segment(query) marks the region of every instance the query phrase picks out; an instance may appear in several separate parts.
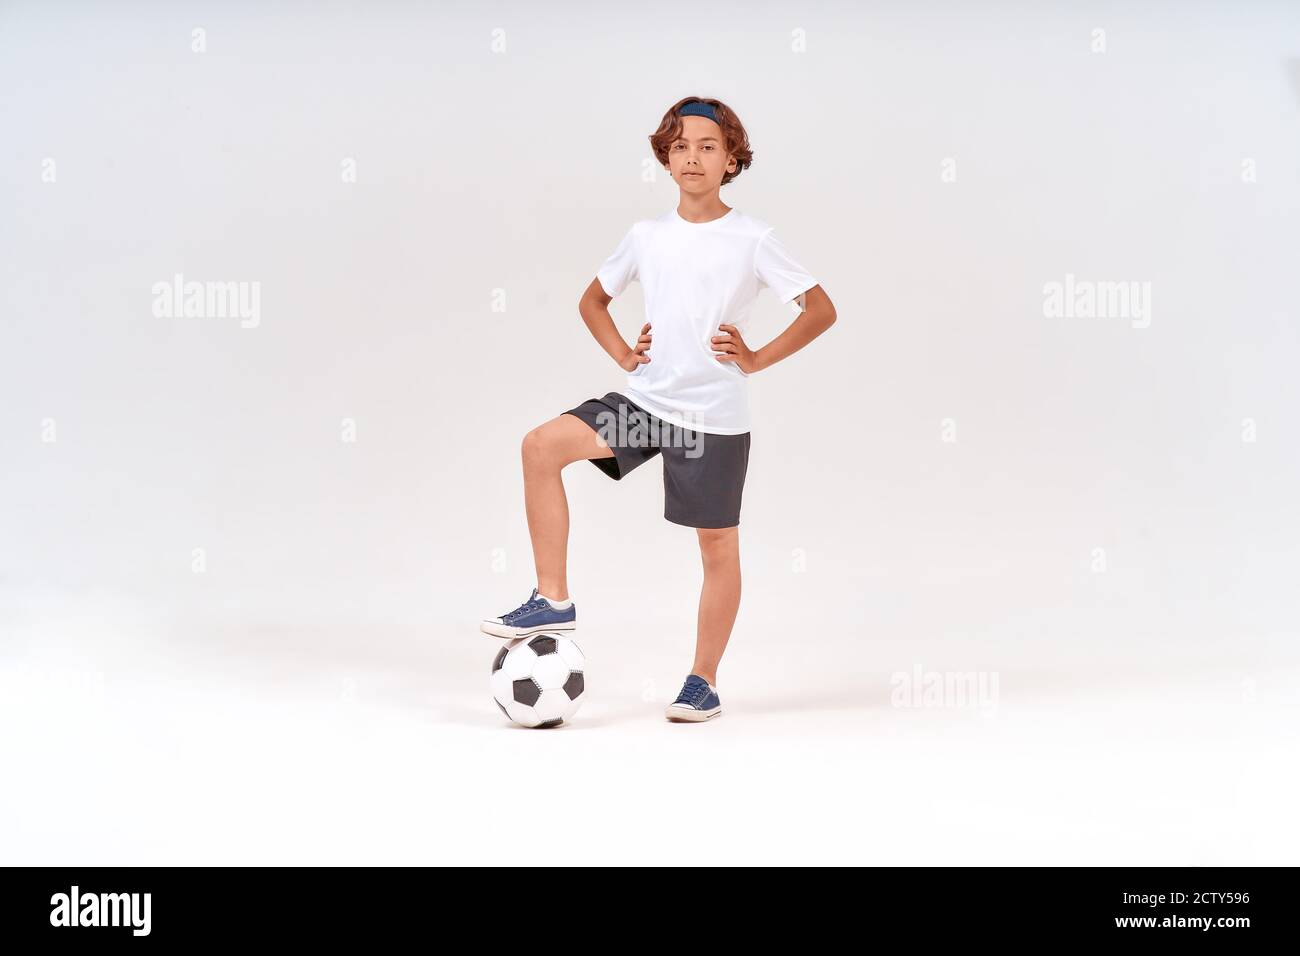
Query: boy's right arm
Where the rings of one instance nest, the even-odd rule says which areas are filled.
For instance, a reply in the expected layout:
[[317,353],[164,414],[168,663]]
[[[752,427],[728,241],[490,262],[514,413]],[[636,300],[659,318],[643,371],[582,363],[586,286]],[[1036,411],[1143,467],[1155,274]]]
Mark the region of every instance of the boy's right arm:
[[584,322],[600,346],[626,371],[632,371],[640,364],[648,363],[651,359],[646,352],[651,343],[650,324],[645,324],[635,347],[629,348],[618,331],[608,310],[608,306],[612,299],[605,291],[598,279],[594,279],[580,299],[579,310]]

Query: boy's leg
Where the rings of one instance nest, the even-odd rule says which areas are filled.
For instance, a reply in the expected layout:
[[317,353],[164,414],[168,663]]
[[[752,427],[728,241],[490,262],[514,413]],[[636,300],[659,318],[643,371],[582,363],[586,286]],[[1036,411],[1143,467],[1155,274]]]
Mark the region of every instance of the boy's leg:
[[697,529],[703,563],[704,577],[698,614],[696,655],[692,671],[715,686],[717,668],[729,639],[739,608],[741,588],[741,570],[737,527],[717,529]]
[[567,582],[567,544],[569,525],[569,513],[561,473],[562,468],[575,461],[613,456],[613,452],[592,427],[572,414],[562,414],[527,432],[522,442],[521,453],[524,476],[527,519],[532,542],[539,594],[560,601],[568,599]]

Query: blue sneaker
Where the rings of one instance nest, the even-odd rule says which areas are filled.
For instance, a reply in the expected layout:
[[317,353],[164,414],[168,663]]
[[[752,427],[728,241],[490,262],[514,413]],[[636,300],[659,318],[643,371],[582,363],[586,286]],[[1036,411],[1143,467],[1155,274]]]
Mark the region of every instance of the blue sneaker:
[[687,678],[675,702],[669,705],[666,710],[666,717],[672,721],[704,721],[721,714],[720,698],[715,688],[699,675],[691,674]]
[[504,638],[525,637],[542,631],[571,631],[576,629],[576,605],[571,602],[566,609],[557,609],[544,597],[539,596],[538,589],[534,588],[529,598],[519,607],[498,617],[484,619],[480,626],[481,631],[492,636]]

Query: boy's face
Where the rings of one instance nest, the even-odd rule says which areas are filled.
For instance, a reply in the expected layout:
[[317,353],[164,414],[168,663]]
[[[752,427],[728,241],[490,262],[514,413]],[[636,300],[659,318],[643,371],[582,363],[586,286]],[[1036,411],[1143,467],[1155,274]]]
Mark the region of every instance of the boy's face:
[[721,127],[706,117],[690,115],[682,118],[683,126],[680,137],[670,145],[668,150],[669,166],[672,177],[684,192],[706,194],[719,188],[724,174],[735,169],[735,159],[725,153]]

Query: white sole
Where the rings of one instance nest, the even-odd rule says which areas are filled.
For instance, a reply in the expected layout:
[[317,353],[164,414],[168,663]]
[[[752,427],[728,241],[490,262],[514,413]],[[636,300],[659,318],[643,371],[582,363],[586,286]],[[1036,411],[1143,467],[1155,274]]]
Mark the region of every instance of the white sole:
[[675,707],[670,705],[666,710],[666,716],[670,721],[691,722],[701,722],[706,721],[721,714],[722,710],[720,706],[710,711],[704,712],[682,707]]
[[491,636],[501,638],[516,638],[530,636],[537,633],[560,631],[571,631],[576,630],[576,622],[567,622],[556,624],[534,626],[530,628],[518,628],[487,621],[483,621],[479,627],[482,632]]

